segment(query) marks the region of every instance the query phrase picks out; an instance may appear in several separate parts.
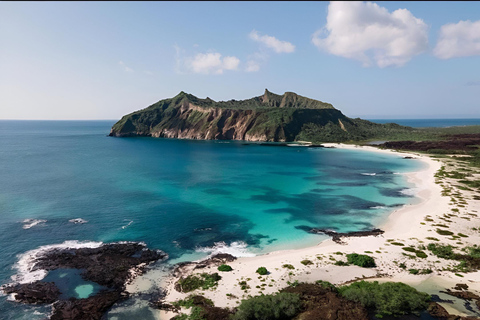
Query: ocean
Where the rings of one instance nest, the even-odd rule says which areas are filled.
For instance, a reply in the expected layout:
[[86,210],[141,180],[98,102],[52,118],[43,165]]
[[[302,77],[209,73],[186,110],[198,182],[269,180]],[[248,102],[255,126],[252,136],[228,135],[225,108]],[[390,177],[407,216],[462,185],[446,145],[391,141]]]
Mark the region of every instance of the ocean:
[[[327,237],[304,232],[305,227],[327,228],[342,232],[365,230],[379,226],[396,207],[416,202],[414,186],[407,182],[403,173],[420,169],[424,165],[416,160],[404,159],[398,155],[355,150],[295,147],[275,147],[239,141],[205,141],[147,138],[113,138],[107,136],[114,121],[13,121],[0,121],[0,284],[11,282],[13,276],[21,276],[26,268],[18,262],[42,246],[60,245],[67,241],[78,246],[101,242],[142,241],[150,248],[163,250],[171,256],[165,263],[199,259],[215,252],[228,252],[238,256],[256,255],[281,249],[291,249],[315,245]],[[7,301],[7,296],[0,296],[0,319],[43,319],[49,307],[23,305]],[[112,312],[107,319],[150,318],[151,312],[145,307],[136,311],[126,308]],[[72,295],[86,296],[95,289],[93,284],[82,284],[77,275],[75,288],[69,288]]]

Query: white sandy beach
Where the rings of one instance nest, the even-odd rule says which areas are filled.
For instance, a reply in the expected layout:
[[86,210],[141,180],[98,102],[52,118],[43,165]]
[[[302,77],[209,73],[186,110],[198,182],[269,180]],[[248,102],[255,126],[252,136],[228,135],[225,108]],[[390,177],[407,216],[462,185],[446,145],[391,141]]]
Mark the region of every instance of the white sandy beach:
[[[460,282],[468,284],[469,290],[478,294],[480,290],[480,272],[464,273],[462,278],[453,272],[443,271],[443,268],[456,265],[456,261],[440,259],[426,250],[427,258],[408,257],[402,246],[390,244],[396,241],[407,246],[427,245],[433,241],[426,237],[437,238],[439,243],[466,246],[480,243],[480,232],[471,229],[480,226],[480,219],[476,214],[480,208],[480,201],[472,200],[468,191],[460,191],[467,205],[459,208],[452,202],[450,196],[442,196],[442,188],[451,188],[455,194],[455,186],[447,179],[436,182],[435,174],[441,167],[443,163],[436,159],[414,153],[402,153],[389,150],[381,150],[374,147],[356,146],[341,144],[323,144],[330,147],[362,149],[374,152],[393,153],[403,157],[408,156],[418,159],[404,161],[424,161],[427,165],[425,169],[417,172],[406,173],[408,181],[414,183],[420,203],[402,207],[390,214],[386,222],[378,227],[386,232],[382,235],[376,236],[343,238],[344,244],[338,244],[329,239],[322,242],[316,246],[301,249],[278,251],[254,257],[244,257],[228,263],[234,270],[230,272],[219,272],[216,266],[196,270],[192,273],[211,273],[218,272],[222,277],[216,289],[203,291],[199,290],[186,294],[174,290],[174,284],[178,279],[170,277],[160,285],[168,291],[165,302],[169,303],[184,298],[193,293],[201,294],[210,299],[219,307],[236,307],[242,299],[255,295],[273,293],[286,286],[292,281],[309,282],[324,280],[336,284],[340,284],[357,279],[368,278],[383,281],[398,281],[406,283],[430,293],[437,293],[434,283],[442,283],[443,287],[451,287]],[[375,258],[377,267],[370,269],[353,266],[335,266],[335,260],[346,261],[345,253],[365,253]],[[445,214],[449,215],[448,229],[456,234],[461,233],[467,236],[460,239],[441,235],[436,232],[437,227],[432,224],[445,224]],[[433,273],[426,275],[413,275],[407,271],[411,268],[418,269],[431,269]],[[450,305],[441,304],[451,313],[463,315],[462,308],[453,309]],[[266,267],[269,272],[267,276],[260,276],[254,272],[261,266]],[[160,319],[169,319],[176,314],[169,312],[159,311]],[[143,281],[139,278],[128,289],[136,292]],[[240,281],[246,281],[249,287],[247,292],[241,289]],[[305,265],[300,262],[306,259],[313,261],[312,265]],[[283,268],[283,264],[291,264],[295,269]],[[399,267],[402,262],[407,266],[404,270]],[[451,208],[457,208],[459,212],[452,212]]]

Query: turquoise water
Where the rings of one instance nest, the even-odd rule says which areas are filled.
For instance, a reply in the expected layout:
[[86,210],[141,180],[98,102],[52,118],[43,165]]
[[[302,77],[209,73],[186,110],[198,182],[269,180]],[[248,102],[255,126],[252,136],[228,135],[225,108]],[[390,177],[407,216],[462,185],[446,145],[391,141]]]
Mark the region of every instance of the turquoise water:
[[[60,244],[68,240],[109,242],[116,241],[143,241],[151,248],[165,250],[173,261],[204,257],[217,249],[240,255],[257,254],[285,248],[307,247],[325,238],[302,231],[302,226],[334,229],[343,232],[367,229],[378,226],[395,207],[416,200],[402,191],[410,187],[401,173],[418,169],[423,165],[416,160],[406,160],[394,155],[352,150],[291,147],[270,147],[231,141],[202,141],[146,138],[118,138],[106,137],[114,121],[0,121],[0,244],[0,283],[7,283],[17,272],[18,255],[45,245]],[[0,312],[5,319],[36,319],[31,306],[23,306],[7,302],[5,297],[0,297]],[[83,296],[96,289],[84,284],[74,284],[69,288]],[[74,223],[70,220],[82,218],[87,223]]]
[[80,299],[87,298],[93,295],[102,289],[103,287],[94,282],[88,281],[83,280],[81,276],[80,277],[81,270],[71,269],[55,269],[57,270],[50,271],[47,275],[42,281],[49,282],[54,282],[59,289],[61,293],[61,298],[64,299],[75,298]]

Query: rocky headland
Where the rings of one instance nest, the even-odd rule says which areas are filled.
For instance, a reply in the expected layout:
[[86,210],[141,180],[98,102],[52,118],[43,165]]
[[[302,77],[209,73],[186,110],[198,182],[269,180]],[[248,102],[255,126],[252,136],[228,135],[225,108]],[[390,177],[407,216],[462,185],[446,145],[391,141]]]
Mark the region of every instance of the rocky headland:
[[362,140],[375,137],[380,134],[384,136],[393,132],[406,132],[414,129],[393,124],[379,124],[360,119],[353,119],[348,117],[328,103],[304,97],[292,92],[287,92],[280,96],[265,89],[264,95],[245,100],[215,101],[209,98],[201,99],[182,91],[176,96],[172,98],[161,100],[144,109],[126,115],[113,126],[109,135],[116,137],[125,137],[142,136],[187,139],[265,141],[273,142],[312,141],[334,142],[352,140]]

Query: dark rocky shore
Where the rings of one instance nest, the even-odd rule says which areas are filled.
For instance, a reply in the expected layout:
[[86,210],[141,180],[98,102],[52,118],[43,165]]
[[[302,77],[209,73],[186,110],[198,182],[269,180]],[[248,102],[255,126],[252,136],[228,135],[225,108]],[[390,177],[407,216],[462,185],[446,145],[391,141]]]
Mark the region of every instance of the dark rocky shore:
[[325,229],[313,228],[305,226],[298,226],[295,228],[303,230],[310,233],[319,234],[324,234],[332,237],[333,241],[340,244],[344,244],[341,238],[350,237],[359,237],[372,236],[376,236],[380,235],[384,233],[384,231],[380,229],[375,229],[364,231],[358,231],[343,233],[339,233],[333,230],[329,229]]
[[[129,296],[125,291],[126,283],[137,275],[142,273],[148,264],[168,257],[166,253],[159,250],[151,250],[141,243],[114,243],[103,245],[97,248],[81,248],[75,249],[65,248],[48,250],[44,255],[37,259],[32,271],[41,270],[51,271],[58,269],[77,269],[82,270],[81,276],[85,280],[94,282],[107,288],[94,295],[84,299],[69,298],[65,300],[60,297],[61,293],[55,283],[38,281],[24,284],[10,284],[4,287],[3,291],[8,294],[15,294],[15,300],[18,302],[34,304],[46,304],[53,303],[50,319],[57,320],[63,319],[76,320],[87,320],[100,319],[107,310],[116,302]],[[131,272],[132,268],[135,272]]]

